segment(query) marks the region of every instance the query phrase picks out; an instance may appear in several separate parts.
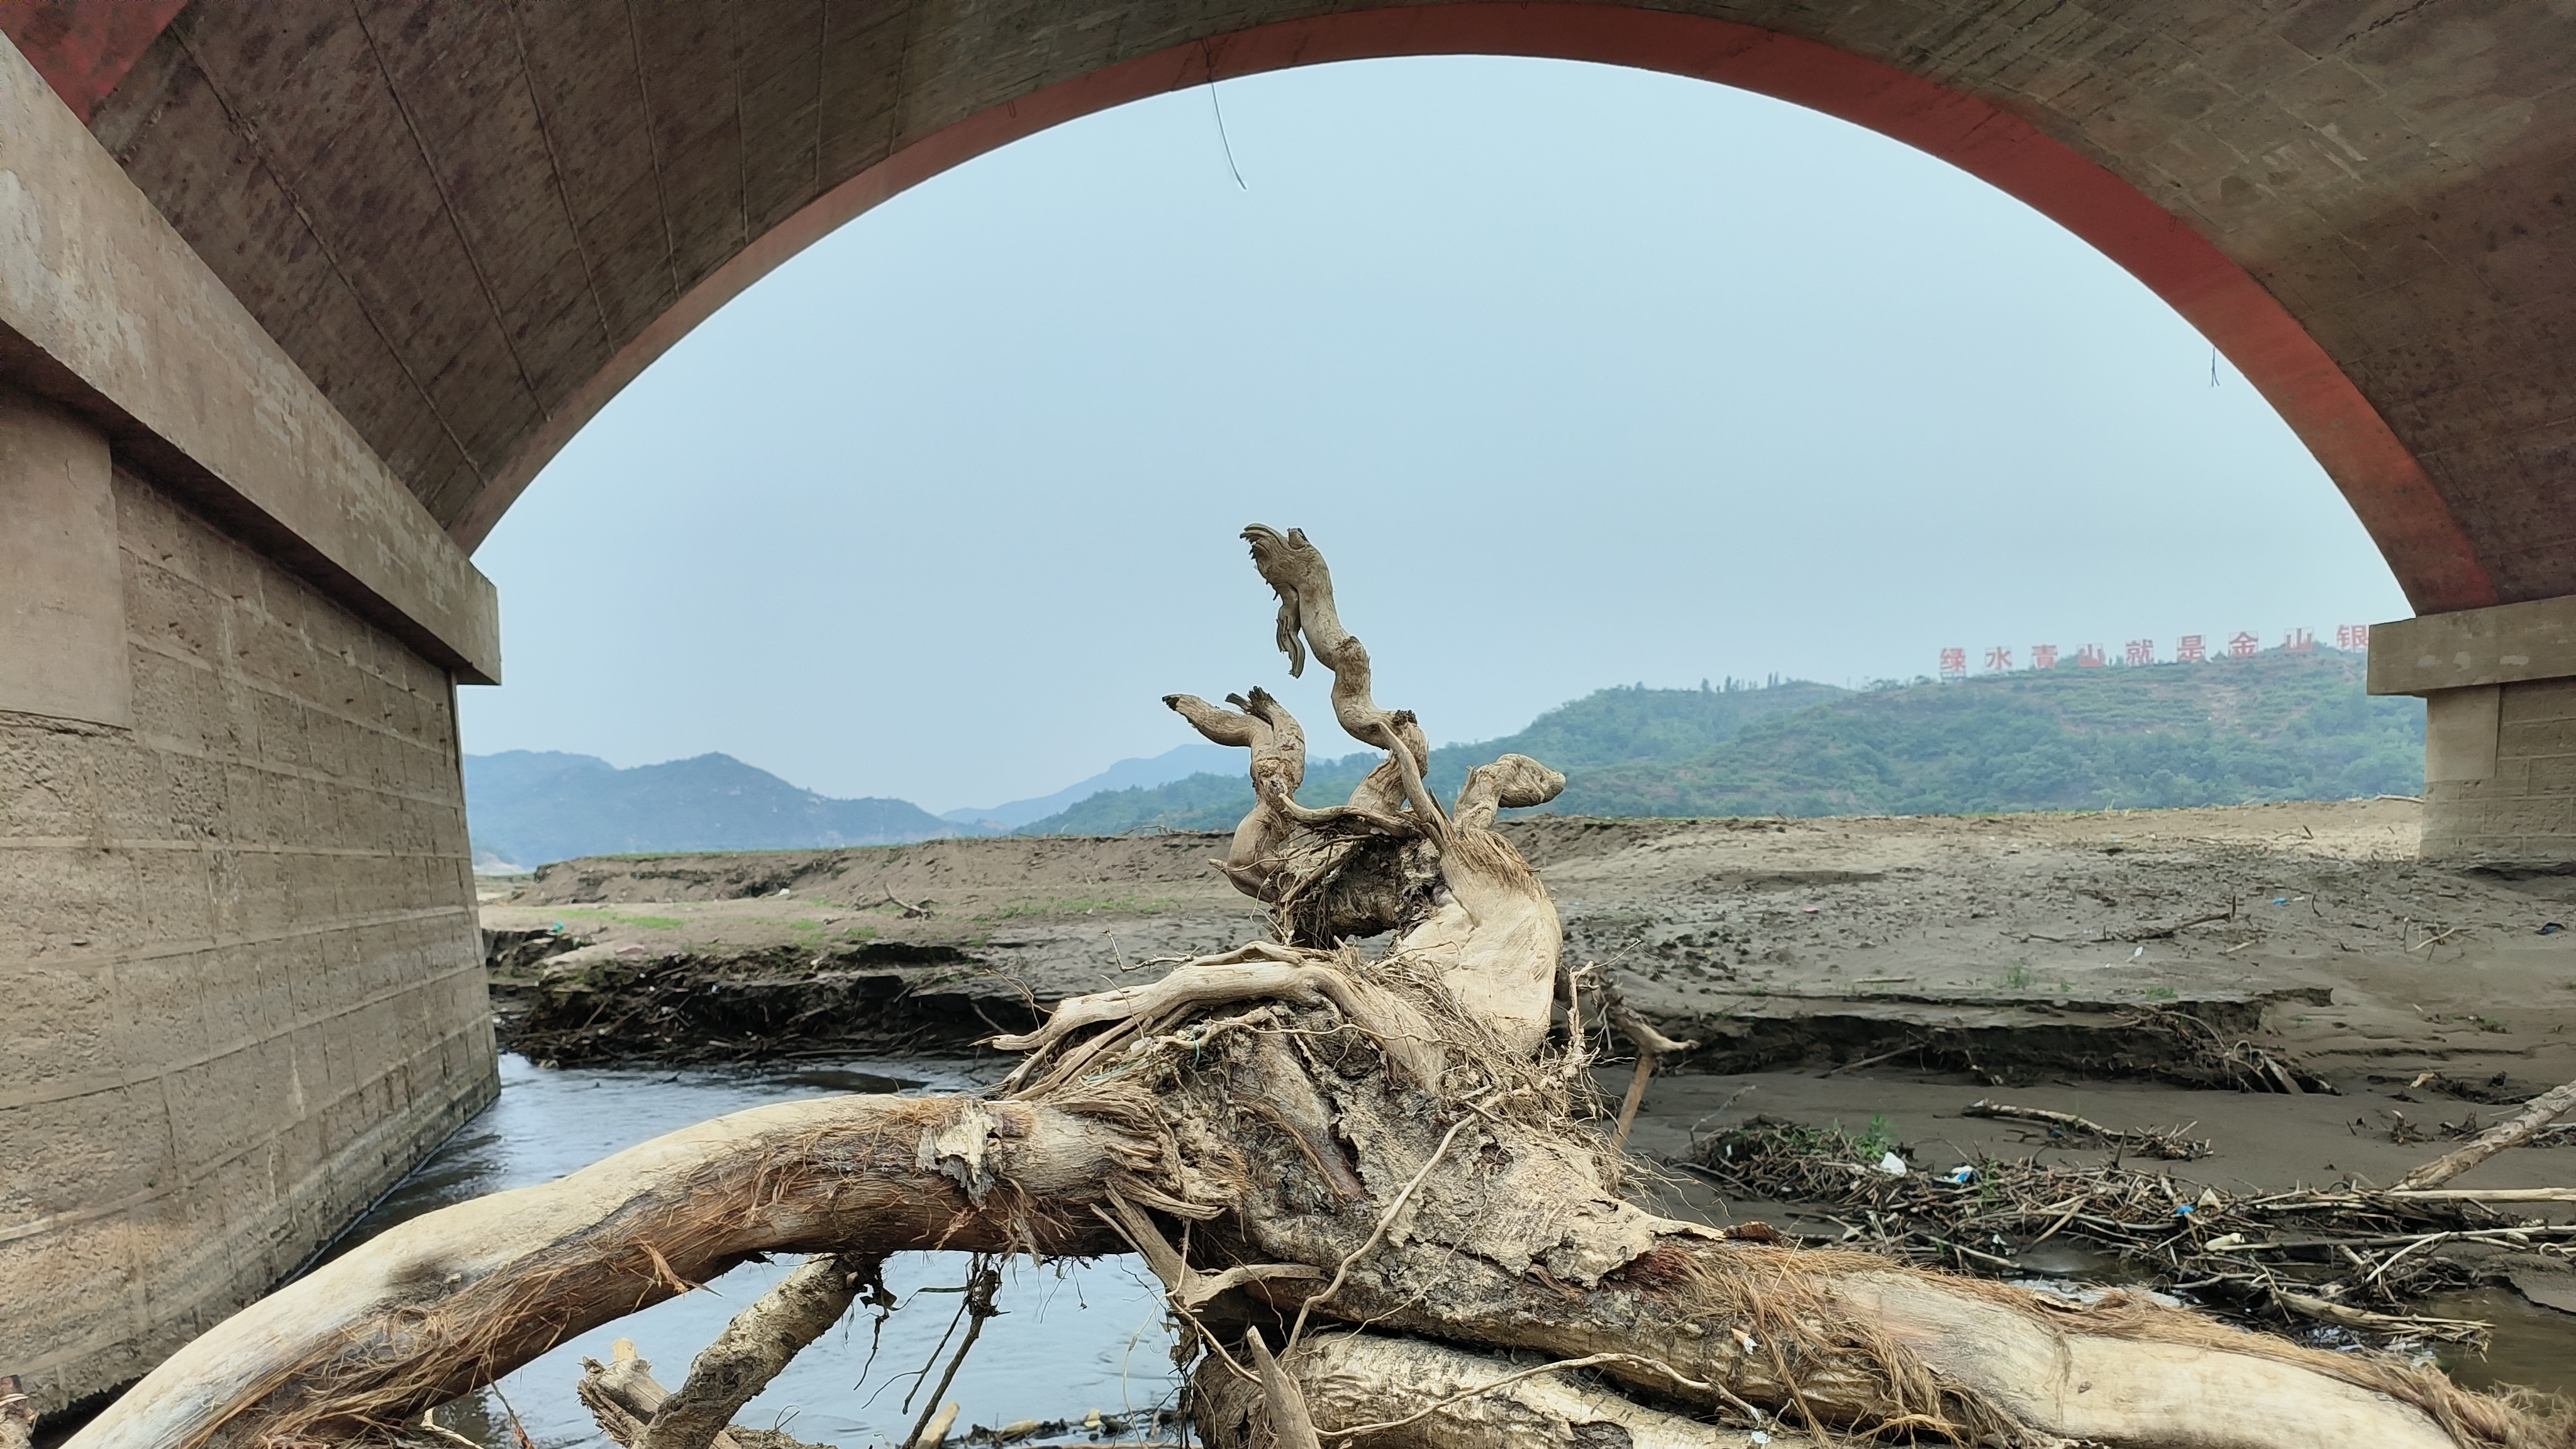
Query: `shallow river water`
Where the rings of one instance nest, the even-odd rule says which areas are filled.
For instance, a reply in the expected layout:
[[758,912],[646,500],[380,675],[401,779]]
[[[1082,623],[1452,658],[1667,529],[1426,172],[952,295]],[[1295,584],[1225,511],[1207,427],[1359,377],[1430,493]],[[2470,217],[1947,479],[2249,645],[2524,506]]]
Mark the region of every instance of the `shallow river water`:
[[[654,1136],[724,1113],[773,1102],[848,1092],[946,1092],[980,1085],[968,1070],[919,1062],[705,1070],[537,1069],[520,1057],[503,1057],[500,1101],[461,1131],[352,1229],[341,1251],[411,1216],[475,1196],[551,1180]],[[1172,1402],[1177,1386],[1157,1296],[1131,1259],[1008,1268],[999,1304],[945,1397],[963,1405],[951,1443],[978,1425],[1139,1413]],[[959,1309],[961,1285],[968,1260],[964,1254],[904,1254],[888,1262],[885,1279],[903,1304],[883,1322],[870,1364],[875,1317],[862,1308],[799,1357],[737,1421],[848,1449],[900,1442],[923,1405],[900,1406]],[[666,1387],[680,1383],[690,1360],[739,1311],[795,1268],[797,1259],[736,1268],[702,1292],[683,1295],[570,1341],[475,1397],[441,1409],[438,1422],[497,1449],[519,1449],[512,1412],[536,1449],[607,1445],[573,1394],[583,1357],[607,1360],[615,1338],[630,1337]],[[954,1341],[930,1372],[934,1384]]]

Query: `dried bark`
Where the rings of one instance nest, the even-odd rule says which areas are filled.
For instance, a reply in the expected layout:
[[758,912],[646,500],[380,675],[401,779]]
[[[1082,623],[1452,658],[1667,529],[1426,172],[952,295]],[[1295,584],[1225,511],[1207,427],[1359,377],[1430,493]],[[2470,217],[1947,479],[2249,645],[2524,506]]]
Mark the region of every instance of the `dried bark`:
[[[1333,671],[1337,722],[1389,756],[1343,807],[1298,805],[1303,731],[1257,690],[1230,712],[1174,695],[1196,728],[1249,749],[1260,796],[1223,865],[1235,885],[1274,907],[1278,938],[1186,964],[1156,984],[1062,1002],[1040,1030],[998,1044],[1030,1054],[995,1100],[828,1099],[739,1113],[635,1148],[568,1179],[419,1217],[231,1319],[167,1362],[75,1438],[72,1449],[300,1444],[380,1435],[590,1327],[706,1280],[757,1251],[871,1256],[927,1246],[1042,1255],[1137,1250],[1153,1268],[1201,1366],[1201,1398],[1220,1441],[1258,1421],[1264,1441],[1502,1444],[1534,1425],[1579,1444],[1710,1442],[1722,1433],[1840,1432],[1967,1444],[2309,1448],[2567,1444],[2566,1430],[2393,1359],[2317,1352],[2118,1295],[2087,1307],[1851,1253],[1804,1251],[1655,1216],[1618,1195],[1619,1153],[1576,1109],[1590,1104],[1583,1046],[1546,1047],[1562,931],[1539,878],[1490,827],[1497,810],[1551,799],[1563,777],[1519,756],[1479,769],[1447,810],[1422,784],[1429,753],[1418,720],[1374,702],[1366,649],[1340,625],[1322,557],[1302,535],[1251,528],[1256,565],[1281,598],[1280,641],[1298,667],[1307,647]],[[585,1387],[646,1431],[662,1408],[612,1365]],[[1582,1361],[1533,1375],[1492,1352]],[[1324,1331],[1360,1323],[1417,1342]],[[1392,930],[1374,957],[1353,942]]]
[[632,1449],[707,1449],[732,1422],[734,1414],[767,1386],[796,1354],[838,1322],[863,1287],[876,1281],[883,1261],[817,1255],[730,1322],[714,1342],[696,1358],[683,1385],[656,1408]]
[[2576,1081],[2553,1089],[2532,1100],[2518,1115],[2490,1128],[2465,1145],[2410,1172],[2392,1187],[2391,1191],[2411,1191],[2435,1188],[2504,1150],[2532,1138],[2559,1117],[2576,1110]]

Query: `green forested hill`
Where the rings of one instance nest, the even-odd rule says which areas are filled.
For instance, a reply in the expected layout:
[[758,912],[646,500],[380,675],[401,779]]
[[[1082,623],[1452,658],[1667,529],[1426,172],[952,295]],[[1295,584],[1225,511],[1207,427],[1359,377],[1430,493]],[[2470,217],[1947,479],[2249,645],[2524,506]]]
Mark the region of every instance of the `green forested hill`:
[[[2186,806],[2420,792],[2424,711],[2418,700],[2364,695],[2362,655],[2323,651],[2183,665],[2029,672],[1849,692],[1811,683],[1741,691],[1607,690],[1548,713],[1515,737],[1435,751],[1432,781],[1447,796],[1471,766],[1510,750],[1531,755],[1567,773],[1570,787],[1549,809],[1558,813],[1637,816],[1895,814]],[[1250,789],[1240,776],[1200,775],[1162,787],[1099,795],[1025,829],[1030,833],[1111,833],[1140,827],[1227,828],[1250,806]],[[1379,756],[1360,754],[1313,764],[1299,798],[1312,805],[1338,802]]]
[[[1770,686],[1683,690],[1614,687],[1551,710],[1514,735],[1480,743],[1435,747],[1427,782],[1445,798],[1453,796],[1468,770],[1508,752],[1525,754],[1568,772],[1692,759],[1733,736],[1750,721],[1773,717],[1847,694],[1834,686],[1795,681]],[[1202,774],[1158,787],[1101,793],[1021,830],[1026,834],[1110,834],[1143,827],[1229,830],[1251,806],[1252,794],[1245,776]],[[1360,780],[1385,757],[1383,752],[1359,752],[1344,757],[1311,759],[1300,801],[1314,807],[1343,803]],[[1307,723],[1311,744],[1339,736],[1338,728],[1329,719]]]
[[2423,706],[2411,698],[2371,698],[2362,691],[2363,656],[2329,652],[2295,655],[2275,651],[2248,659],[2114,669],[2029,672],[1865,692],[1754,725],[1700,757],[1581,772],[1551,809],[1601,815],[1900,814],[2169,807],[2419,793],[2422,781]]

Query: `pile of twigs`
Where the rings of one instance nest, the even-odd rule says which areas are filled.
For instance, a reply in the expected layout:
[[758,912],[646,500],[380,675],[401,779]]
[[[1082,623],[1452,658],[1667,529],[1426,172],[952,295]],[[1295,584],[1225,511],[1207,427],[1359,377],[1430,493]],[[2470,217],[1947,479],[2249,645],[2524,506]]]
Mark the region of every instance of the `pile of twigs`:
[[[2094,1250],[2106,1258],[2098,1277],[2184,1295],[2272,1324],[2299,1318],[2392,1335],[2482,1343],[2484,1324],[2408,1315],[2402,1310],[2427,1294],[2500,1278],[2502,1255],[2531,1253],[2565,1262],[2576,1255],[2576,1227],[2503,1211],[2490,1193],[2372,1190],[2349,1182],[2325,1189],[2231,1194],[2151,1168],[1989,1158],[1943,1172],[1920,1171],[1883,1132],[1809,1128],[1765,1115],[1698,1143],[1686,1168],[1741,1196],[1812,1206],[1841,1232],[1801,1236],[1884,1252],[1912,1262],[2002,1277],[2033,1276],[2018,1258],[2051,1239]],[[2175,1133],[2119,1134],[2165,1144],[2178,1157],[2206,1148]]]

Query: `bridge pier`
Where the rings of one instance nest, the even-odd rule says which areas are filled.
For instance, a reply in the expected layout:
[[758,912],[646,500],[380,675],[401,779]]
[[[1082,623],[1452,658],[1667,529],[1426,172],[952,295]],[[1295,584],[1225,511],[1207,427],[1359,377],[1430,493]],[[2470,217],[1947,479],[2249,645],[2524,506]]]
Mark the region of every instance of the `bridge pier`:
[[497,1091],[475,913],[455,711],[455,682],[498,672],[491,588],[8,45],[0,42],[0,1151],[0,1368],[21,1375],[44,1413],[124,1383],[294,1270]]
[[2372,628],[2367,687],[2374,694],[2416,694],[2427,702],[2426,783],[2422,852],[2430,858],[2538,869],[2576,867],[2576,596],[2429,615]]

